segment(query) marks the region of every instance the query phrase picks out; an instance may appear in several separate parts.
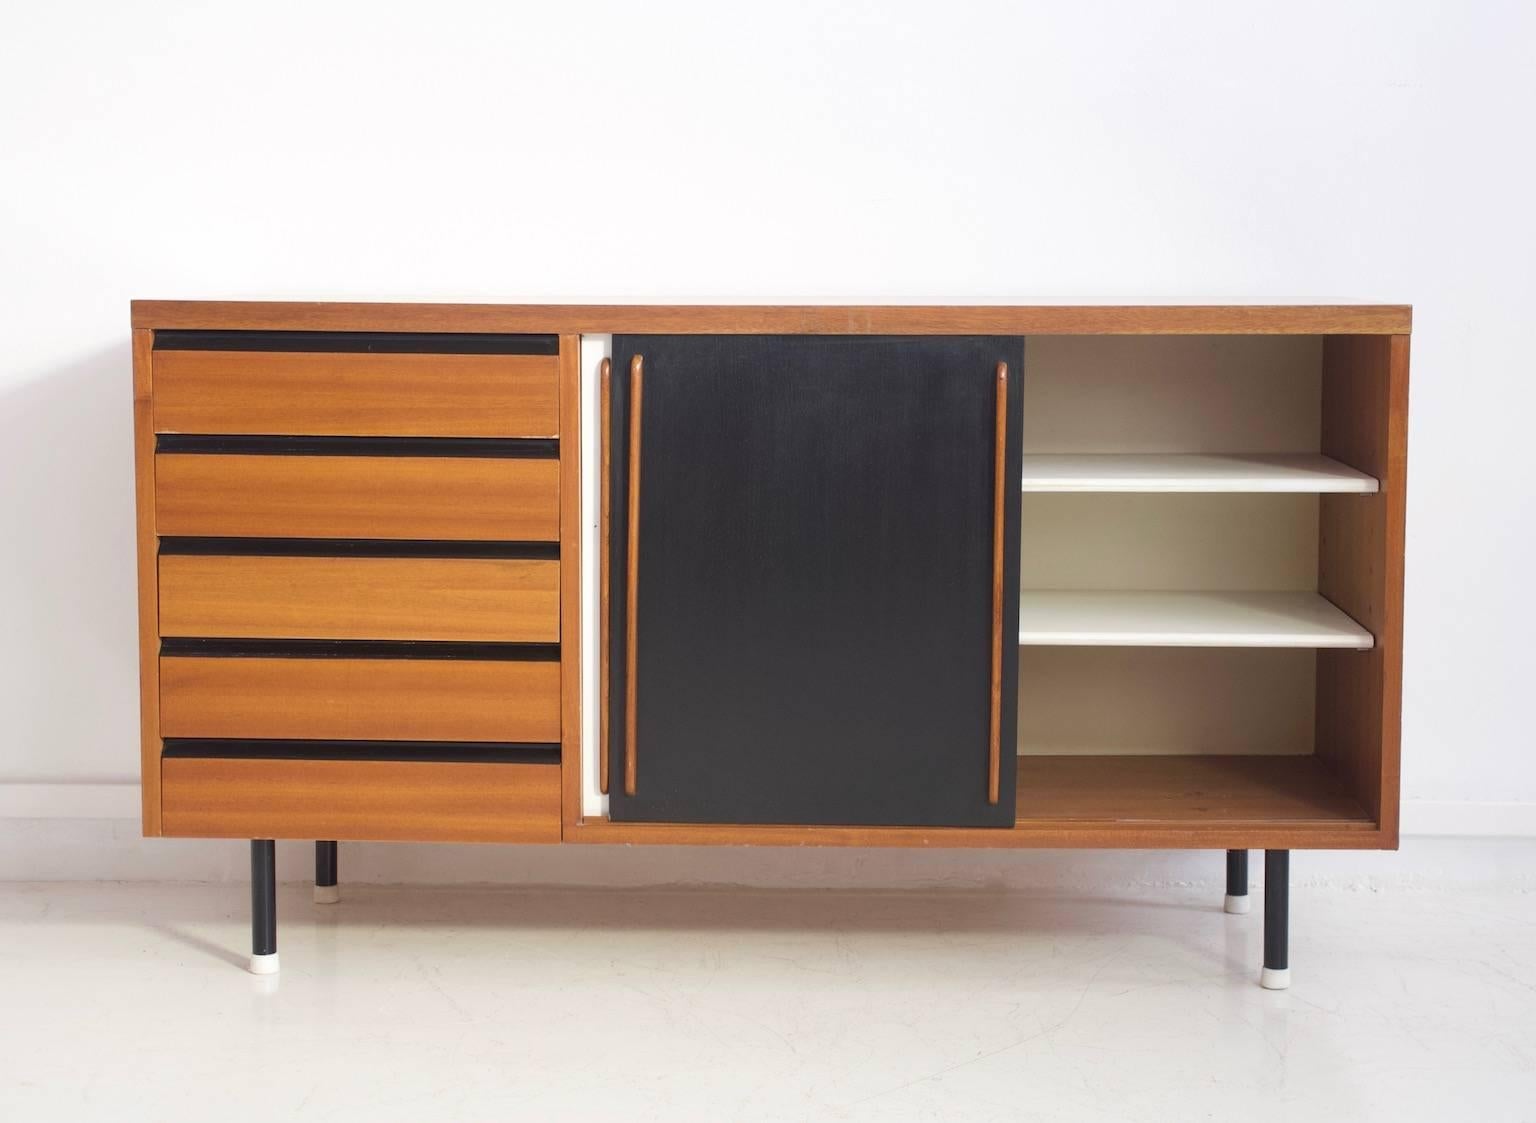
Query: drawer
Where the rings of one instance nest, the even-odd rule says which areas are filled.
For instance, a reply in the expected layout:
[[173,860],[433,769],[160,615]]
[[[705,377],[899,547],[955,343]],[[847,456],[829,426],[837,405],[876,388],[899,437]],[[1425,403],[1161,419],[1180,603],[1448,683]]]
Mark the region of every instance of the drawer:
[[259,657],[192,657],[178,655],[160,657],[160,734],[173,738],[217,738],[530,742],[551,743],[560,741],[560,664],[556,659],[523,660]]
[[559,561],[545,559],[436,557],[211,556],[162,552],[159,558],[160,635],[171,637],[307,638],[556,643],[559,638]]
[[502,458],[183,454],[165,452],[155,457],[156,529],[161,535],[405,539],[555,541],[559,534],[559,464],[557,460]]
[[157,347],[153,359],[153,419],[155,432],[210,434],[377,435],[468,437],[558,437],[558,357],[553,355],[161,350]]
[[166,836],[364,840],[461,841],[552,843],[560,841],[560,769],[558,764],[245,758],[224,759],[167,757],[161,761],[162,826]]

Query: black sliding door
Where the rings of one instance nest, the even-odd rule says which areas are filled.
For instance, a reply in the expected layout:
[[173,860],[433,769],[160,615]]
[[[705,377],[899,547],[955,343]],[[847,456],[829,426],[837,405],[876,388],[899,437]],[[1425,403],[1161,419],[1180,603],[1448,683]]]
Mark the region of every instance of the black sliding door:
[[[609,783],[611,819],[621,821],[1011,827],[1014,817],[1022,339],[962,337],[618,336],[613,346],[611,432]],[[637,480],[631,474],[631,437],[638,438]],[[994,681],[1002,697],[994,717]]]

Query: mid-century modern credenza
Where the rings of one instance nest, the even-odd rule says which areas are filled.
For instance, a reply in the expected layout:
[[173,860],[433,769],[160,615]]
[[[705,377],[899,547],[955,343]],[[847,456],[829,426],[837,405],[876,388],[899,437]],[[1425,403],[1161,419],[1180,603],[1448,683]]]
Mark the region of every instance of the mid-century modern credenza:
[[1263,985],[1288,985],[1288,860],[1292,849],[1397,847],[1409,309],[1401,306],[631,306],[138,302],[133,307],[144,832],[252,840],[253,971],[276,970],[275,838],[316,840],[316,900],[335,901],[338,840],[802,846],[1207,848],[1227,851],[1227,911],[1246,912],[1249,849],[1266,850]]

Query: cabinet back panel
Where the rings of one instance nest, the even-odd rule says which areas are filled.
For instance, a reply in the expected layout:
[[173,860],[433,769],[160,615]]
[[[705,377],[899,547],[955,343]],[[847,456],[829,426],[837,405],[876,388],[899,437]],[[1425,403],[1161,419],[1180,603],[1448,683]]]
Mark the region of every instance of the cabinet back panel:
[[1313,750],[1316,652],[1307,650],[1160,648],[1025,647],[1020,651],[1018,751],[1021,755],[1281,755],[1309,753]]
[[1021,587],[1028,589],[1098,590],[1264,590],[1313,591],[1317,588],[1318,496],[1303,494],[1027,494],[1022,497]]
[[1144,336],[1040,336],[1030,338],[1025,397],[1025,453],[1204,452],[1315,452],[1319,450],[1321,339],[1313,336]]

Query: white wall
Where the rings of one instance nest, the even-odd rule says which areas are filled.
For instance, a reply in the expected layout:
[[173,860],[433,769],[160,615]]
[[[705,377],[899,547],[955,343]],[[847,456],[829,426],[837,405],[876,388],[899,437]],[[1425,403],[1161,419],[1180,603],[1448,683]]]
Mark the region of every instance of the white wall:
[[143,1],[11,5],[0,40],[0,596],[1,786],[11,781],[9,808],[86,814],[105,788],[82,788],[78,806],[51,784],[129,782],[137,772],[128,302],[131,297],[637,299],[1404,301],[1415,305],[1403,769],[1410,830],[1502,823],[1536,833],[1536,740],[1529,717],[1533,487],[1529,439],[1536,398],[1530,317],[1536,305],[1536,172],[1528,133],[1536,99],[1536,7],[1522,2],[1047,3],[518,4],[484,1],[229,4]]

